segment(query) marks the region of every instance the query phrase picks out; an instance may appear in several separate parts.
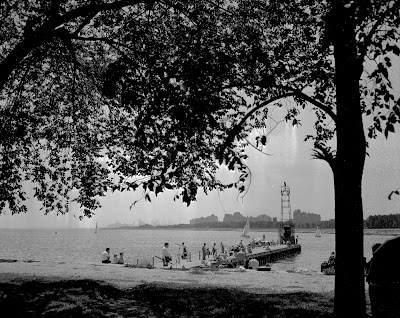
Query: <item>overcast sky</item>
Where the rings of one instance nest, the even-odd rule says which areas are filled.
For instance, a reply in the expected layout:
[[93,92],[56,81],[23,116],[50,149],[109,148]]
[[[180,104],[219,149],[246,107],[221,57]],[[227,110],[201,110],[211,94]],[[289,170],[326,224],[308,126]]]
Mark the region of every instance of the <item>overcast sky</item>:
[[[334,218],[333,178],[330,168],[326,162],[311,159],[311,142],[303,142],[304,138],[311,130],[311,115],[306,111],[303,117],[303,125],[297,128],[283,122],[269,137],[265,151],[272,155],[266,156],[249,147],[249,158],[247,162],[252,172],[251,186],[245,198],[240,198],[235,189],[222,193],[214,192],[205,195],[201,190],[197,200],[188,207],[180,201],[175,203],[172,198],[176,191],[169,191],[156,197],[152,196],[152,203],[142,200],[129,211],[129,206],[136,200],[141,197],[141,193],[119,193],[108,196],[102,200],[103,207],[97,211],[94,218],[81,222],[72,215],[80,215],[78,207],[72,205],[72,210],[68,216],[57,216],[53,214],[45,216],[40,212],[38,203],[30,200],[29,211],[26,215],[0,215],[0,227],[4,228],[31,227],[35,228],[48,227],[56,228],[73,227],[93,227],[97,221],[101,227],[117,221],[132,224],[140,219],[146,222],[157,220],[161,223],[187,223],[193,218],[215,214],[221,222],[225,213],[241,212],[244,216],[255,216],[264,213],[272,217],[280,218],[280,186],[285,182],[290,186],[292,211],[295,209],[320,214],[323,221]],[[395,135],[390,135],[387,141],[382,135],[376,140],[370,140],[369,156],[366,161],[363,184],[364,219],[370,215],[400,213],[400,196],[395,196],[389,201],[387,197],[391,190],[396,189],[400,186],[400,132]],[[220,175],[222,180],[233,180],[233,174],[221,168]]]

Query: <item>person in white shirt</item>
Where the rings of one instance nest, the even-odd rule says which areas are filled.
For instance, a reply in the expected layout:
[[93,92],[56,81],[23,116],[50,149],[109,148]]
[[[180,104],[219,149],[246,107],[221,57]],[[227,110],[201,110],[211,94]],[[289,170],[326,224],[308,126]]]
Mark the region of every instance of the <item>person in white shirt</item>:
[[169,244],[167,243],[165,243],[163,248],[162,251],[163,264],[164,266],[168,266],[168,264],[172,259],[170,254],[168,250]]
[[106,248],[106,250],[102,253],[101,257],[102,255],[102,263],[111,263],[110,258],[110,248]]

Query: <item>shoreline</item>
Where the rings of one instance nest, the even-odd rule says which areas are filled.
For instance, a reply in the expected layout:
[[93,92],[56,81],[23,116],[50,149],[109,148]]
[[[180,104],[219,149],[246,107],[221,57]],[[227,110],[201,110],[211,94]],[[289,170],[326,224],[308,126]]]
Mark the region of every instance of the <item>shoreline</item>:
[[131,288],[144,283],[164,283],[185,285],[189,287],[196,286],[226,288],[239,288],[243,290],[265,294],[272,293],[311,292],[331,293],[334,289],[334,277],[317,272],[304,271],[300,272],[289,272],[277,271],[261,272],[253,270],[238,271],[237,269],[222,269],[214,271],[184,270],[155,268],[151,269],[126,267],[122,265],[84,262],[53,262],[49,261],[33,262],[17,260],[12,262],[0,262],[0,283],[8,282],[12,278],[37,278],[61,280],[86,279],[105,282],[121,288]]

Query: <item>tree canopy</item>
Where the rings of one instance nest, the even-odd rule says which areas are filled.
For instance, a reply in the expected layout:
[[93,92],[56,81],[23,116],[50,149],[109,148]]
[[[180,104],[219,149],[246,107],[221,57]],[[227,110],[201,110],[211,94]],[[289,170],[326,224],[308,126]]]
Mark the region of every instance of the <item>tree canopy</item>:
[[[335,151],[326,143],[334,137],[336,116],[333,49],[326,20],[335,18],[328,2],[305,1],[184,1],[2,1],[1,77],[2,157],[2,211],[6,202],[13,213],[26,211],[22,181],[29,180],[35,183],[35,195],[44,205],[46,212],[55,209],[63,213],[68,210],[69,193],[73,189],[79,189],[78,201],[88,217],[98,206],[97,198],[110,190],[137,189],[141,184],[147,192],[159,193],[165,189],[182,188],[182,199],[188,203],[195,198],[198,186],[207,190],[227,187],[214,179],[216,159],[242,171],[240,181],[249,176],[241,159],[246,158],[241,149],[230,148],[233,140],[241,138],[254,127],[262,127],[268,114],[267,104],[292,96],[299,107],[289,107],[285,119],[301,125],[296,116],[307,103],[311,104],[317,116],[315,127],[316,135],[306,137],[314,141],[316,156],[332,163]],[[400,113],[398,101],[391,84],[390,72],[393,57],[398,56],[398,10],[396,2],[376,1],[370,4],[366,1],[351,5],[357,22],[358,57],[366,66],[360,83],[363,111],[374,119],[367,133],[374,138],[377,132],[392,133]],[[267,139],[261,134],[256,146],[263,147]]]
[[[299,126],[298,114],[306,107],[311,107],[316,114],[315,133],[305,138],[314,143],[314,156],[328,161],[334,174],[336,227],[337,264],[335,312],[342,314],[346,308],[360,316],[365,312],[365,302],[362,260],[362,212],[361,185],[367,144],[366,137],[373,138],[382,132],[387,138],[400,120],[400,105],[393,81],[399,65],[399,42],[400,2],[379,0],[329,1],[300,0],[176,1],[90,0],[16,1],[0,1],[1,26],[0,51],[0,212],[9,207],[12,213],[27,212],[23,182],[28,181],[34,183],[34,195],[42,203],[46,213],[52,210],[67,213],[71,190],[78,190],[77,200],[86,216],[91,216],[99,205],[98,198],[108,192],[143,189],[147,200],[167,189],[179,189],[182,200],[188,204],[195,199],[198,189],[206,191],[236,186],[241,192],[249,175],[245,162],[245,143],[238,142],[256,127],[264,127],[270,104],[286,110],[285,120]],[[239,181],[232,184],[223,184],[214,177],[220,163],[240,172]],[[253,143],[261,149],[267,142],[268,133],[261,133]],[[349,238],[354,243],[355,252],[345,250]],[[357,295],[355,301],[350,301],[349,295]],[[290,104],[281,103],[283,99],[290,99]]]

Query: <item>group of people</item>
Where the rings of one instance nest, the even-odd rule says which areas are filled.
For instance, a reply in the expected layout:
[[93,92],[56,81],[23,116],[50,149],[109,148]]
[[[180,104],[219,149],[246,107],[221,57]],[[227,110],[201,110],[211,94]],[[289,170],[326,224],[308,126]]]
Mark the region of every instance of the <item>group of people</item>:
[[[211,250],[207,246],[205,242],[202,247],[202,259],[205,260],[206,260],[206,256],[208,259],[211,255],[216,256],[217,254],[217,248],[216,243],[213,244]],[[221,241],[221,245],[223,249],[223,245]]]
[[122,251],[119,255],[119,257],[118,258],[118,254],[114,254],[114,256],[112,260],[111,261],[110,252],[110,248],[107,247],[101,256],[102,263],[107,263],[120,264],[124,264],[124,254]]
[[220,253],[218,253],[217,243],[213,243],[212,247],[208,248],[206,243],[203,244],[202,249],[202,260],[205,260],[210,258],[217,259],[215,260],[220,259],[229,261],[235,259],[236,259],[236,254],[241,253],[245,254],[248,253],[252,253],[252,243],[250,243],[246,246],[244,245],[242,240],[241,240],[238,245],[234,246],[226,247],[221,241],[220,246]]
[[[164,243],[164,246],[162,250],[162,257],[163,265],[166,266],[172,261],[172,257],[169,251],[169,243],[165,242],[167,243]],[[183,241],[182,244],[183,245],[176,244],[180,247],[178,248],[182,248],[182,252],[180,256],[183,259],[187,259],[189,254],[185,245]]]

